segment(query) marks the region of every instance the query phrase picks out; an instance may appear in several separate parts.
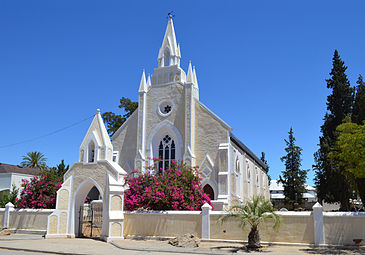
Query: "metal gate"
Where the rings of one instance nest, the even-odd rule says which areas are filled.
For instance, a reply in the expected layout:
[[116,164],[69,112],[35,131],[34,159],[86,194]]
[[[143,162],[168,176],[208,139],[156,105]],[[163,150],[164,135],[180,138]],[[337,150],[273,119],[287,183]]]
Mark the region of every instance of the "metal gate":
[[79,216],[79,236],[82,237],[90,237],[88,238],[100,237],[100,236],[102,232],[102,214],[103,212],[102,203],[92,203],[90,204],[84,204],[84,205],[80,207]]

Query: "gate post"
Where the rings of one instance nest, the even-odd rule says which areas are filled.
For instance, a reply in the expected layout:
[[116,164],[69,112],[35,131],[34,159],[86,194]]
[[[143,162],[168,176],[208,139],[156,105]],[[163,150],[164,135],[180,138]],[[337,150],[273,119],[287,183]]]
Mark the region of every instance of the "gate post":
[[5,228],[9,228],[10,216],[10,210],[11,212],[14,208],[14,205],[10,202],[8,202],[5,206],[4,218],[3,227]]
[[205,203],[202,207],[202,239],[210,239],[210,212],[212,209],[212,208],[206,201]]
[[319,245],[324,244],[324,229],[323,212],[323,208],[320,203],[317,202],[313,207],[313,211],[314,229],[314,235],[315,245]]

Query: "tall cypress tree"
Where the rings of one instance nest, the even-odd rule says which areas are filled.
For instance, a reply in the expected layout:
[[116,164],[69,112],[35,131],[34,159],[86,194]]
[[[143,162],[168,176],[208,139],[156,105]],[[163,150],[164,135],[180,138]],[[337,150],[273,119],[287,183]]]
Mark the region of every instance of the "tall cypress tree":
[[313,166],[316,171],[315,183],[317,187],[317,194],[320,201],[324,200],[328,202],[341,202],[341,210],[349,210],[350,208],[349,200],[352,190],[342,168],[338,166],[334,160],[328,158],[328,154],[332,149],[336,140],[336,128],[343,122],[344,118],[352,112],[353,98],[353,89],[351,88],[345,72],[347,68],[344,64],[339,55],[337,50],[335,50],[333,58],[333,66],[330,74],[331,78],[326,80],[327,84],[327,88],[331,89],[331,93],[327,98],[327,112],[324,117],[324,123],[321,127],[322,136],[320,136],[319,150],[314,154],[315,160],[315,165]]
[[270,186],[271,176],[268,174],[269,170],[269,166],[265,156],[265,152],[262,152],[261,154],[261,158],[260,158],[262,162],[266,165],[266,170],[265,168],[268,178],[268,186]]
[[279,182],[283,183],[284,190],[284,194],[286,202],[294,208],[296,203],[301,204],[303,201],[303,194],[306,191],[305,186],[306,178],[307,174],[307,170],[301,170],[301,153],[302,149],[298,146],[295,145],[295,140],[292,128],[290,128],[288,140],[284,139],[287,146],[285,150],[287,154],[281,158],[281,161],[285,163],[285,170],[281,172],[284,175],[279,177]]
[[[352,118],[352,122],[356,123],[360,125],[364,124],[365,118],[365,83],[363,79],[362,75],[359,75],[355,92],[355,98],[354,102]],[[364,194],[365,192],[365,178],[356,178],[355,180],[357,188],[360,194]],[[363,205],[365,204],[365,200],[363,195],[361,198]]]
[[358,124],[361,125],[365,119],[365,83],[363,80],[363,79],[362,75],[359,75],[359,77],[357,81],[356,91],[353,109],[352,120],[353,122]]

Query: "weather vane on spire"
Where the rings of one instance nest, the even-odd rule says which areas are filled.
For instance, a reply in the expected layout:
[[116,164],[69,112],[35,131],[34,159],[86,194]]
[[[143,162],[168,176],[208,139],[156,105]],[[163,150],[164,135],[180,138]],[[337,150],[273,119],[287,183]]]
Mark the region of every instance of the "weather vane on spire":
[[168,19],[169,17],[170,19],[174,17],[175,17],[174,11],[169,12],[167,15],[168,15]]

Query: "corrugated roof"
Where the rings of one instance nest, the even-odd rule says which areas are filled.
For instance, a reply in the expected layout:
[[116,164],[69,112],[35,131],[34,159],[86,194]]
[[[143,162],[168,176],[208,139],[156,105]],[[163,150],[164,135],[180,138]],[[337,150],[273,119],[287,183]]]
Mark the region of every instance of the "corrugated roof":
[[269,190],[272,191],[284,191],[284,188],[282,183],[277,181],[278,180],[271,180],[270,183]]
[[13,165],[2,163],[0,163],[0,173],[18,173],[32,175],[38,175],[40,174],[40,170],[39,169],[24,167],[17,165]]
[[[279,190],[283,191],[284,189],[283,185],[280,181],[278,184],[278,180],[272,180],[271,179],[270,184],[269,190],[276,191],[281,191]],[[306,191],[315,191],[317,190],[313,187],[307,184],[305,184],[305,187]]]

